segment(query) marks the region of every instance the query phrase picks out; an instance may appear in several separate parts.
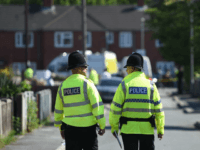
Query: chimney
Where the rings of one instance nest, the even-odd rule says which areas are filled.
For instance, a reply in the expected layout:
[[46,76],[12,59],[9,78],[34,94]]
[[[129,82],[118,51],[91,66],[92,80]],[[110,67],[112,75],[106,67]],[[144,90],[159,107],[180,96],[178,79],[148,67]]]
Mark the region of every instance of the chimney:
[[54,5],[54,0],[43,0],[43,6],[46,7],[50,7]]
[[144,6],[144,0],[138,0],[138,6]]

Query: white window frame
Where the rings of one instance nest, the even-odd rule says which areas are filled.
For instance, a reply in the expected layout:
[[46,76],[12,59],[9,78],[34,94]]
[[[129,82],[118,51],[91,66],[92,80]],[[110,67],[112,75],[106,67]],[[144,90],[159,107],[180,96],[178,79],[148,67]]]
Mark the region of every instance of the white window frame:
[[[60,32],[55,32],[54,35],[54,47],[59,48],[72,48],[73,46],[74,39],[73,38],[73,32],[69,31],[62,32],[58,31]],[[67,44],[64,44],[64,39],[66,39],[69,38],[71,39],[71,43]],[[59,34],[60,36],[60,43],[58,43],[58,38],[57,40],[58,36]]]
[[158,39],[156,39],[155,42],[155,47],[158,48],[163,47],[163,43],[160,43],[162,42]]
[[[113,44],[114,42],[114,33],[112,32],[105,32],[106,36],[106,40],[107,44]],[[112,38],[109,38],[110,37]]]
[[131,48],[133,45],[133,37],[132,32],[124,31],[122,32],[120,32],[119,35],[119,47],[122,48]]
[[87,43],[86,44],[87,48],[91,48],[92,46],[92,33],[89,31],[87,31]]
[[[23,36],[24,32],[16,32],[15,35],[15,47],[18,48],[25,48],[25,44],[23,44]],[[31,48],[34,46],[34,36],[33,32],[29,32],[30,38],[31,38],[30,41],[30,45],[29,43],[28,47]]]

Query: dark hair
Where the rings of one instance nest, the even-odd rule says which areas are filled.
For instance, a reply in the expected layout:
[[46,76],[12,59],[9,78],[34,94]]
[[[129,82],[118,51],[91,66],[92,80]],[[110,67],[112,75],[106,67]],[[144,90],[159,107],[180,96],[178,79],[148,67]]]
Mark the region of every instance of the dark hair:
[[107,68],[104,68],[104,71],[107,71]]

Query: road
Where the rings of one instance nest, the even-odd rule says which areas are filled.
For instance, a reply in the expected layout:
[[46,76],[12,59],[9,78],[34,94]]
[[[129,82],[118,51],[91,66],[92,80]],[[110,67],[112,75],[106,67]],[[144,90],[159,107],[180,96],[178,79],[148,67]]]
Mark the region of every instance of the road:
[[[169,94],[176,89],[163,88],[158,90],[160,91],[161,99],[165,113],[166,118],[165,121],[165,133],[163,139],[160,141],[155,135],[155,150],[200,150],[200,130],[195,129],[193,125],[200,118],[200,114],[196,113],[189,114],[185,114],[181,109],[177,108],[176,104],[168,94]],[[45,149],[52,150],[65,150],[64,147],[60,147],[62,140],[60,136],[58,128],[51,126],[47,126],[49,127],[44,127],[36,130],[32,133],[27,134],[16,142],[9,145],[2,149],[3,150],[47,150]],[[106,133],[102,136],[98,136],[99,144],[99,150],[121,150],[116,140],[110,132],[109,117],[110,103],[104,104],[105,108],[106,126]],[[120,139],[122,143],[122,140],[120,135]],[[156,129],[155,132],[156,134]]]

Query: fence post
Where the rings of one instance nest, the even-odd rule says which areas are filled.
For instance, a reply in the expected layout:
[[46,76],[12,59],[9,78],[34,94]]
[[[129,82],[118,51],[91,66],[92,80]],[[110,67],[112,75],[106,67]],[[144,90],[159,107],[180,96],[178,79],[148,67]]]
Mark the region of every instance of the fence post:
[[2,116],[3,118],[2,113],[2,102],[0,98],[0,137],[2,134],[2,124],[3,126],[2,121]]
[[6,120],[7,118],[7,127],[6,136],[12,129],[12,100],[10,99],[6,99],[6,103],[7,115]]
[[22,112],[21,116],[22,124],[22,131],[24,134],[27,129],[27,95],[25,91],[23,94],[22,92]]

